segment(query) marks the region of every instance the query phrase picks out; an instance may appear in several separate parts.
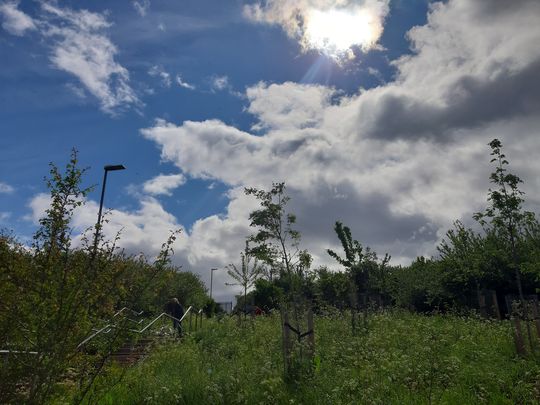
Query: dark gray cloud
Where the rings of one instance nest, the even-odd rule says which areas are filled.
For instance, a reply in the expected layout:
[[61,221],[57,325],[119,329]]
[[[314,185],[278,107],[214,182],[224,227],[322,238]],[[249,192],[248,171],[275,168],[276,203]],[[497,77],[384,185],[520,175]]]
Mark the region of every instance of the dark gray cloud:
[[376,98],[365,100],[368,104],[372,103],[371,108],[361,107],[359,121],[364,122],[363,115],[373,114],[368,128],[360,126],[361,136],[389,139],[413,139],[429,137],[437,140],[444,141],[457,130],[475,128],[501,120],[505,120],[518,116],[533,114],[540,110],[540,58],[517,73],[506,67],[492,78],[477,77],[470,75],[464,75],[456,80],[442,97],[442,105],[436,105],[422,100],[408,94],[403,95],[390,91]]
[[[322,179],[320,183],[310,189],[309,195],[289,189],[291,200],[290,209],[297,215],[298,227],[303,233],[316,240],[323,241],[329,241],[334,245],[337,241],[333,228],[336,221],[340,221],[351,228],[355,238],[373,246],[380,246],[391,240],[406,240],[412,237],[420,228],[429,224],[429,219],[421,214],[398,215],[390,210],[391,198],[387,195],[380,193],[362,194],[355,184],[347,181],[343,181],[329,184]],[[418,241],[435,241],[437,236],[432,233],[427,232],[418,235]]]
[[538,6],[538,0],[477,0],[470,3],[471,11],[477,19],[487,19],[515,12],[526,6]]

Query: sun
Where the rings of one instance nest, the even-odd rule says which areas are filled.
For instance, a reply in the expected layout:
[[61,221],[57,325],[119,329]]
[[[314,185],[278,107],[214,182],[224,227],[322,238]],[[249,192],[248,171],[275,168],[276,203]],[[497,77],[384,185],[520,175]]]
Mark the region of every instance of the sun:
[[311,49],[315,49],[337,59],[342,58],[350,53],[353,46],[359,46],[362,50],[366,51],[375,45],[380,35],[380,31],[378,19],[366,10],[348,10],[332,9],[321,11],[322,10],[313,9],[306,15],[304,37],[305,42],[304,46]]

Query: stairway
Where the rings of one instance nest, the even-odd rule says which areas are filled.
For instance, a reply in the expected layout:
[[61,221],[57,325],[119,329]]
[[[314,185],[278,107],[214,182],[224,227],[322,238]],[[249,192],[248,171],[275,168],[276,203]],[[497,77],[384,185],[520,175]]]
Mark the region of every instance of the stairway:
[[118,363],[118,364],[127,366],[132,365],[148,354],[152,346],[155,342],[155,340],[151,338],[143,338],[134,343],[128,343],[121,347],[117,350],[111,354],[110,359]]

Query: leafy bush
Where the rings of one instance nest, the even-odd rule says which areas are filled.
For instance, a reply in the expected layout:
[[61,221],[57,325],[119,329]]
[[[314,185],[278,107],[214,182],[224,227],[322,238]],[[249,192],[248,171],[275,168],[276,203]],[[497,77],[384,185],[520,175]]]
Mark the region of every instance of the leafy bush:
[[[111,242],[103,241],[97,224],[94,235],[96,243],[88,244],[88,232],[83,236],[81,245],[73,248],[70,224],[75,210],[83,208],[89,188],[82,188],[82,179],[85,169],[78,168],[77,155],[74,150],[64,172],[50,164],[50,177],[46,180],[50,193],[50,206],[40,221],[31,247],[25,246],[9,235],[0,237],[0,282],[2,299],[0,303],[0,347],[11,351],[0,368],[0,398],[5,402],[44,403],[66,384],[77,384],[76,402],[82,400],[102,370],[110,353],[128,337],[122,321],[117,329],[95,345],[91,354],[86,353],[80,344],[92,331],[92,327],[104,319],[110,318],[117,309],[123,306],[135,308],[166,301],[158,288],[173,278],[177,281],[169,284],[173,289],[190,278],[168,267],[171,246],[176,236],[173,232],[153,264],[149,264],[144,257],[129,257],[116,250],[117,239]],[[204,295],[204,288],[198,277],[191,277],[193,290]]]

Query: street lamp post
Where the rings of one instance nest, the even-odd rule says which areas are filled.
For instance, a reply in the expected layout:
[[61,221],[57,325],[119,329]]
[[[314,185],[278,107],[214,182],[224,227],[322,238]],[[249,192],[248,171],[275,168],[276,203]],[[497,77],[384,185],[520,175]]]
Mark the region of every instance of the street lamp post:
[[96,230],[94,238],[93,255],[94,256],[96,255],[98,242],[99,238],[99,234],[101,230],[101,223],[102,211],[104,199],[106,184],[108,171],[112,171],[125,170],[125,167],[122,165],[105,165],[104,168],[104,174],[101,193],[99,210],[98,213],[98,217],[96,225]]

